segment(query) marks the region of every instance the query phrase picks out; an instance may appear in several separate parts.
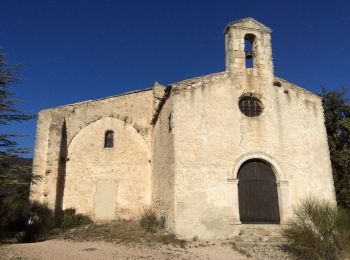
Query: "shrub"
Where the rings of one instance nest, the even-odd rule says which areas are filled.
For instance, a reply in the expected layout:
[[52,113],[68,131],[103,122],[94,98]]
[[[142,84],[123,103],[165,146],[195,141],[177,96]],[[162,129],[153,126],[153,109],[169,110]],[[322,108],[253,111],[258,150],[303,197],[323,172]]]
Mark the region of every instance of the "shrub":
[[25,229],[29,206],[27,201],[25,201],[17,196],[13,196],[0,199],[0,237],[4,237],[9,233],[17,232],[21,231]]
[[347,248],[350,242],[350,216],[348,212],[338,208],[330,202],[322,200],[318,200],[313,198],[306,198],[294,211],[295,215],[295,219],[293,223],[282,230],[282,234],[289,242],[289,248],[299,259],[341,259],[343,253]]
[[75,209],[71,208],[62,211],[55,214],[52,210],[47,207],[47,205],[35,202],[32,203],[30,208],[24,235],[22,239],[19,239],[23,242],[34,242],[45,238],[46,235],[48,235],[50,230],[57,228],[64,230],[83,225],[92,223],[91,217],[81,214],[76,214]]
[[46,204],[41,204],[37,202],[33,202],[30,206],[28,213],[24,236],[19,239],[23,242],[33,242],[37,241],[45,236],[49,231],[55,227],[55,220],[54,215],[51,209],[50,210]]
[[22,242],[34,242],[45,238],[49,234],[52,229],[57,228],[64,230],[91,223],[92,221],[90,217],[82,214],[76,214],[75,209],[67,209],[55,214],[46,204],[42,204],[38,202],[31,202],[15,195],[14,195],[3,198],[0,199],[0,238],[16,236],[17,239]]
[[149,232],[154,233],[159,229],[164,229],[165,225],[165,217],[163,216],[159,219],[161,220],[158,219],[155,212],[151,209],[145,209],[143,214],[139,221],[140,224],[142,228]]
[[92,221],[90,217],[82,214],[76,214],[76,210],[73,208],[69,208],[56,214],[55,220],[56,224],[56,227],[61,229],[64,230],[79,226],[88,224],[92,223]]

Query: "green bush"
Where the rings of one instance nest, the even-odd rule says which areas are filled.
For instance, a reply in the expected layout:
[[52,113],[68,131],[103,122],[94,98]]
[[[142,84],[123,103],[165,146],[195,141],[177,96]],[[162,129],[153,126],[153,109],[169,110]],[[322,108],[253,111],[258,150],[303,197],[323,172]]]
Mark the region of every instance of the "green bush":
[[33,202],[30,206],[27,217],[27,222],[26,224],[24,236],[18,238],[22,242],[34,242],[44,238],[44,236],[48,234],[51,229],[55,228],[56,225],[54,215],[51,209],[48,208],[46,204],[41,204],[37,202]]
[[66,230],[75,227],[91,223],[92,221],[90,217],[82,214],[76,214],[75,209],[71,208],[61,211],[56,214],[44,204],[40,204],[35,201],[31,206],[29,212],[29,216],[27,219],[27,223],[24,236],[21,240],[23,242],[34,242],[45,238],[45,236],[49,234],[49,231],[55,228],[58,228],[62,230]]
[[282,234],[288,241],[289,250],[301,259],[341,259],[343,252],[349,247],[350,241],[350,214],[342,209],[338,209],[333,203],[327,201],[314,199],[315,198],[306,198],[295,210],[295,219],[293,223],[282,229]]
[[1,198],[0,201],[0,238],[4,237],[10,233],[15,233],[24,230],[26,226],[27,217],[29,208],[28,202],[22,199],[17,196],[10,196],[12,197]]
[[56,214],[55,220],[56,222],[56,227],[61,229],[64,230],[83,225],[90,224],[92,221],[90,217],[82,214],[76,214],[76,210],[72,208],[70,208]]
[[156,213],[151,209],[145,209],[143,214],[139,221],[140,224],[142,228],[149,232],[154,233],[159,229],[164,229],[165,225],[165,217],[163,216],[159,219],[161,220],[158,219]]
[[1,238],[8,237],[12,237],[16,234],[17,239],[24,242],[31,242],[36,240],[55,226],[55,224],[52,211],[44,204],[41,204],[37,202],[30,203],[28,200],[25,200],[17,195],[15,195],[0,199],[0,226]]
[[19,241],[24,242],[34,242],[45,238],[53,228],[57,228],[64,230],[83,225],[88,224],[92,222],[91,218],[82,214],[76,214],[75,209],[67,209],[55,214],[47,205],[36,202],[30,202],[24,199],[17,194],[0,199],[0,238],[11,237],[16,236]]

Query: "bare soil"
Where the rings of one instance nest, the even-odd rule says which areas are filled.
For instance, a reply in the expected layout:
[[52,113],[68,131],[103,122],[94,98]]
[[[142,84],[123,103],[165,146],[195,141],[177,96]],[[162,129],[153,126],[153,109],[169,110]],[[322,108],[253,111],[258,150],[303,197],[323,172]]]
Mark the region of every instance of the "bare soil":
[[104,242],[100,241],[92,242],[87,241],[83,242],[64,240],[51,240],[47,241],[35,243],[4,245],[0,246],[0,259],[35,259],[42,260],[47,259],[54,260],[58,259],[62,260],[79,259],[129,259],[213,259],[233,259],[242,260],[247,258],[234,251],[229,244],[223,245],[220,244],[200,246],[196,245],[193,246],[189,245],[183,248],[178,246],[161,244],[157,243],[151,245],[143,243],[122,243],[118,244],[109,242]]
[[104,224],[92,224],[63,232],[59,230],[54,231],[49,237],[46,237],[46,241],[33,243],[10,243],[0,245],[0,259],[45,259],[53,260],[58,259],[62,260],[69,259],[137,259],[214,259],[216,260],[225,259],[233,259],[242,260],[247,258],[235,250],[233,246],[228,242],[221,241],[217,242],[193,241],[188,242],[178,239],[173,235],[160,230],[154,233],[150,233],[141,228],[137,222],[129,221],[119,221],[114,223]]

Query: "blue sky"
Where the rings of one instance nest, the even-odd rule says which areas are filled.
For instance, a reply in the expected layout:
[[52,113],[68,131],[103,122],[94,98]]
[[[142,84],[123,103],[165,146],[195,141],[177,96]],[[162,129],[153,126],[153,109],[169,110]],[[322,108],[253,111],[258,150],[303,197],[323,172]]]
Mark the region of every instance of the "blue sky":
[[[90,99],[94,99],[152,86],[155,81],[166,84],[181,80],[224,70],[224,45],[223,30],[229,21],[251,16],[273,29],[272,42],[275,70],[275,74],[317,93],[321,84],[330,89],[350,86],[350,1],[342,0],[295,1],[221,0],[210,1],[200,0],[133,0],[123,1],[101,0],[33,0],[0,0],[0,50],[6,53],[9,62],[23,64],[20,74],[25,81],[13,89],[18,99],[22,100],[19,107],[29,113],[35,114],[42,109]],[[20,139],[21,146],[33,149],[35,136],[35,119],[34,121],[3,127],[2,132],[28,133],[32,136]],[[33,156],[30,152],[27,157]]]

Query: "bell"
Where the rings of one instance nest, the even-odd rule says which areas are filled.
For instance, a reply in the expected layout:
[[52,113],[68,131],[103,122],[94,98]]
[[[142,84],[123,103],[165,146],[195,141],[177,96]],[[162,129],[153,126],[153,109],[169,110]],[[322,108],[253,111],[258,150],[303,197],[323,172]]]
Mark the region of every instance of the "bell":
[[247,51],[246,54],[246,59],[252,59],[253,58],[254,52],[252,51]]

